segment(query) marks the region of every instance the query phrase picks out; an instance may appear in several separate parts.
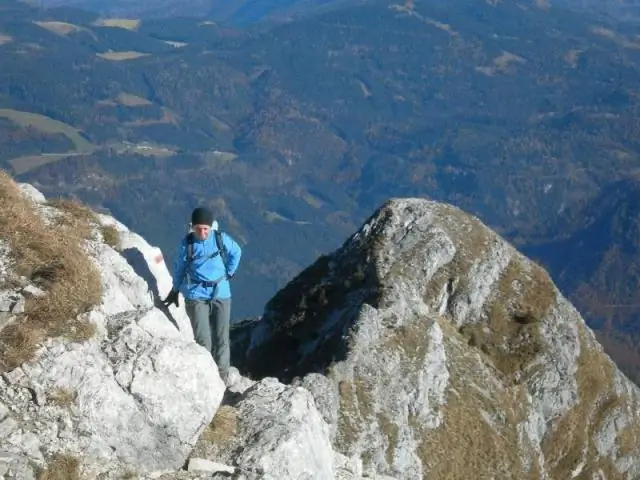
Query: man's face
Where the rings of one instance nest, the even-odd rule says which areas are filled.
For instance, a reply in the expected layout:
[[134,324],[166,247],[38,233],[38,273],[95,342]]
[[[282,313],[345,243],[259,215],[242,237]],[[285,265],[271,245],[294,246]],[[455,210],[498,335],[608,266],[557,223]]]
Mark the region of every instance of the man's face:
[[206,225],[197,224],[193,226],[193,230],[197,238],[201,240],[204,240],[208,238],[211,228],[211,227],[212,226]]

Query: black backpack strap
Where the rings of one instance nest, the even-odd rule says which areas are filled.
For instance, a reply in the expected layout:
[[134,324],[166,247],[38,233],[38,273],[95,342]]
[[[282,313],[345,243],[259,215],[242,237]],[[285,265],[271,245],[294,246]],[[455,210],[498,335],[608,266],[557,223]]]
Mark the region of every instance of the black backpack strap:
[[187,248],[186,246],[187,250],[186,262],[189,263],[193,260],[193,232],[189,232],[186,236]]
[[184,273],[184,277],[187,281],[187,283],[190,283],[190,273],[189,275],[190,264],[193,259],[193,232],[189,232],[186,236],[185,241],[186,239],[186,255]]
[[227,252],[224,246],[222,235],[221,231],[217,230],[214,231],[217,247],[220,254],[222,258],[225,269],[225,271],[228,275],[228,265]]

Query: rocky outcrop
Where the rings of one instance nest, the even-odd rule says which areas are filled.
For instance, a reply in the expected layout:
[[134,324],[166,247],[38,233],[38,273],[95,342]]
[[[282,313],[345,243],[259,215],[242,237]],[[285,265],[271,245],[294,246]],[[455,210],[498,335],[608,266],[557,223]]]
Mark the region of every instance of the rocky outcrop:
[[[100,302],[65,327],[87,330],[82,339],[68,340],[69,331],[43,339],[38,344],[33,358],[14,368],[4,365],[0,386],[0,472],[19,476],[10,478],[31,478],[39,470],[60,470],[57,475],[79,470],[87,479],[108,473],[168,471],[181,468],[203,430],[209,423],[222,401],[224,386],[212,357],[194,342],[188,319],[183,309],[164,310],[158,307],[157,294],[167,294],[171,281],[160,252],[112,218],[103,215],[86,219],[85,228],[91,232],[82,247],[99,272]],[[12,239],[5,238],[3,244],[0,303],[5,321],[0,327],[0,335],[11,333],[14,338],[21,333],[32,333],[33,309],[24,311],[30,295],[50,296],[48,307],[55,313],[55,285],[51,281],[51,291],[33,285],[32,280],[15,274],[20,265],[14,260],[10,245]],[[73,214],[49,205],[41,195],[28,185],[21,185],[24,198],[15,210],[31,208],[52,230],[60,218]],[[113,235],[117,233],[117,250],[106,244],[102,232],[109,226]]]
[[272,376],[304,387],[313,394],[317,406],[328,426],[334,450],[348,458],[362,458],[364,474],[386,474],[398,478],[516,478],[557,479],[580,478],[634,479],[640,477],[640,391],[609,360],[578,312],[557,289],[546,272],[473,217],[449,205],[418,199],[393,199],[376,212],[339,250],[318,260],[283,289],[268,304],[263,317],[251,331],[242,370],[255,377]]

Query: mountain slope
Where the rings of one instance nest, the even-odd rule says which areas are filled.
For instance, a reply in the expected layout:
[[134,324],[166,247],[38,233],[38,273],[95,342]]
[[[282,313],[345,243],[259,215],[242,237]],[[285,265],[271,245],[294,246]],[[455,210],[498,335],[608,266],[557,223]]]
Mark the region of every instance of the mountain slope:
[[383,205],[340,249],[315,261],[268,303],[264,318],[252,329],[243,369],[253,376],[274,376],[310,388],[332,428],[334,445],[342,454],[362,456],[368,474],[375,472],[402,478],[582,478],[632,479],[640,475],[640,418],[638,414],[640,390],[615,367],[573,306],[562,296],[545,271],[522,255],[482,223],[453,206],[417,199],[393,199]]
[[565,238],[528,246],[523,249],[527,254],[541,260],[550,270],[554,278],[603,337],[608,342],[613,341],[627,348],[610,346],[611,355],[626,373],[637,381],[640,353],[637,349],[637,342],[640,337],[638,326],[640,319],[640,299],[639,295],[640,273],[640,184],[636,178],[629,178],[607,186],[599,197],[581,208],[565,213],[562,219],[564,225],[559,231],[573,232]]

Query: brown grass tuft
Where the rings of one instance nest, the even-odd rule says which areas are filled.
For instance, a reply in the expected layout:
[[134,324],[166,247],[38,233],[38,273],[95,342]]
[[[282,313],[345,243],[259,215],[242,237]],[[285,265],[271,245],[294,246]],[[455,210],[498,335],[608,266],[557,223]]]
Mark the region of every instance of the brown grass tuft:
[[100,230],[105,243],[113,248],[117,248],[120,240],[119,233],[116,227],[112,225],[101,226]]
[[19,188],[7,174],[0,171],[0,217],[4,220],[0,225],[0,238],[7,239],[10,244],[15,273],[24,276],[47,293],[42,296],[35,296],[27,298],[24,314],[15,322],[0,331],[0,370],[12,369],[33,358],[40,343],[46,338],[62,336],[71,340],[85,340],[93,334],[94,326],[77,321],[76,316],[88,311],[101,301],[102,286],[99,272],[82,247],[82,241],[89,236],[90,226],[82,220],[86,217],[83,209],[73,207],[71,216],[58,219],[55,226],[47,225],[32,203],[21,194]]
[[522,463],[518,455],[517,435],[513,424],[499,429],[488,423],[480,413],[481,407],[475,401],[478,397],[470,396],[472,400],[461,395],[451,395],[444,410],[444,424],[437,429],[425,431],[418,453],[428,474],[428,478],[461,479],[480,478],[478,474],[491,472],[493,478],[510,478],[535,479],[540,477],[527,474],[523,469]]
[[543,352],[544,344],[540,332],[539,323],[556,300],[555,288],[547,273],[535,263],[526,263],[532,267],[528,269],[520,258],[514,257],[503,272],[493,298],[487,303],[486,310],[489,324],[479,323],[463,326],[459,331],[467,338],[470,345],[478,348],[491,358],[495,366],[510,379],[517,372],[522,372]]
[[342,452],[348,452],[350,447],[355,444],[363,433],[368,422],[372,421],[374,413],[371,406],[373,402],[372,395],[368,392],[363,380],[357,377],[350,381],[343,380],[339,384],[339,400],[338,437],[336,440],[338,450]]
[[[601,457],[597,453],[594,440],[604,425],[604,420],[616,409],[625,404],[625,398],[616,394],[613,382],[614,374],[614,367],[600,351],[588,342],[585,328],[579,326],[580,352],[576,374],[579,400],[564,416],[554,423],[552,431],[547,435],[543,444],[543,451],[551,478],[570,478],[574,469],[585,462],[579,478],[595,478],[598,471],[602,470],[607,478],[623,478],[616,470],[610,459]],[[623,430],[616,439],[621,448],[633,450],[636,446],[629,446],[628,439],[637,440],[638,425],[634,423],[630,426],[628,431]]]
[[49,402],[55,405],[62,407],[70,407],[75,401],[76,397],[76,393],[68,389],[62,388],[56,388],[47,394],[47,398]]
[[201,440],[218,445],[222,445],[228,443],[234,438],[237,430],[237,422],[238,410],[231,406],[222,404],[216,413],[210,424],[206,427],[201,436]]
[[39,471],[37,475],[37,480],[80,480],[80,460],[74,456],[58,453],[53,456],[45,469]]
[[[521,446],[525,452],[531,446],[526,443],[520,444],[516,427],[525,417],[527,406],[525,385],[506,387],[501,383],[488,380],[494,374],[487,359],[479,359],[462,343],[454,340],[457,335],[455,326],[442,317],[438,322],[446,335],[448,356],[457,359],[449,365],[451,377],[446,403],[442,408],[443,424],[435,429],[423,429],[418,453],[428,478],[459,479],[484,478],[516,478],[532,480],[541,478],[536,464],[529,467],[524,464],[519,454]],[[418,420],[410,416],[409,423],[420,430]]]
[[46,202],[51,206],[62,211],[63,214],[56,218],[56,225],[65,229],[72,229],[80,238],[85,239],[91,238],[93,224],[98,223],[95,213],[82,203],[74,199],[58,198]]

